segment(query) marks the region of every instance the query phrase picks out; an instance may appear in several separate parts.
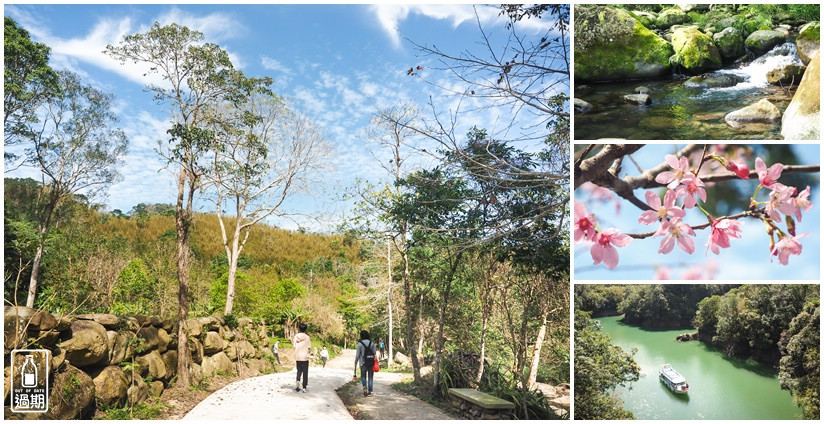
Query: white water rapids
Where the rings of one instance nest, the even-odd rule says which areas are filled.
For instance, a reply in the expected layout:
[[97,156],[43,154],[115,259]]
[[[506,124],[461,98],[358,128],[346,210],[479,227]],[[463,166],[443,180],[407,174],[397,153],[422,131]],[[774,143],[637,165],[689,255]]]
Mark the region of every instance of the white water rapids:
[[794,64],[799,65],[804,65],[798,56],[794,42],[787,42],[777,46],[765,54],[748,63],[738,68],[728,69],[723,69],[715,72],[721,74],[731,74],[743,78],[742,82],[730,87],[713,88],[707,91],[712,92],[751,90],[768,86],[767,74],[771,71],[784,65]]

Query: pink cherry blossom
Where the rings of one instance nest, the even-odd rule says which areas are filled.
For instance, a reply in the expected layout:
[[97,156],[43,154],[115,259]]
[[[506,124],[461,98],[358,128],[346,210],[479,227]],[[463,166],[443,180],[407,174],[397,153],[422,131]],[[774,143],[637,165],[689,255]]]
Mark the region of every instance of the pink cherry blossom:
[[667,171],[659,173],[654,180],[661,184],[666,184],[669,189],[674,189],[681,181],[681,180],[685,175],[690,174],[689,163],[686,157],[677,158],[676,156],[670,154],[665,156],[665,160],[673,169],[673,171]]
[[704,268],[700,265],[696,265],[691,267],[682,273],[681,280],[703,280],[704,278],[703,272]]
[[792,216],[796,211],[796,206],[793,198],[792,197],[795,193],[796,189],[793,187],[785,187],[780,190],[775,190],[770,193],[770,198],[766,205],[765,210],[768,216],[774,221],[780,221],[781,219],[779,212],[785,215]]
[[688,174],[682,179],[681,184],[676,190],[677,197],[681,197],[684,196],[684,202],[683,207],[687,209],[695,207],[697,203],[697,198],[699,198],[704,202],[706,202],[707,196],[704,188],[705,184],[697,177],[691,174]]
[[676,242],[680,248],[688,254],[692,254],[695,250],[694,241],[687,235],[695,236],[695,233],[691,227],[681,221],[681,218],[674,218],[669,221],[664,221],[659,229],[653,236],[658,236],[666,234],[662,240],[657,253],[667,254],[672,251]]
[[707,243],[707,249],[712,250],[714,254],[719,254],[719,248],[730,248],[730,238],[741,238],[740,224],[737,220],[724,219],[713,220],[710,237]]
[[802,211],[807,212],[812,208],[812,204],[809,199],[810,191],[810,186],[807,186],[804,190],[799,193],[798,196],[793,199],[795,206],[795,214],[796,218],[800,223],[802,220]]
[[595,242],[590,251],[595,266],[602,262],[610,269],[614,269],[617,265],[619,260],[617,249],[614,246],[622,247],[631,244],[632,238],[627,235],[622,234],[616,228],[610,228],[596,235]]
[[594,214],[588,214],[586,207],[583,203],[576,200],[574,203],[574,223],[575,227],[574,232],[574,240],[577,242],[582,240],[585,241],[594,241],[596,234]]
[[727,161],[727,169],[735,174],[740,178],[745,180],[749,179],[750,170],[747,164],[744,162],[737,163],[731,160]]
[[686,214],[683,209],[674,205],[677,197],[675,191],[669,190],[665,193],[663,205],[658,194],[648,190],[645,194],[647,204],[654,210],[648,210],[643,212],[638,219],[638,222],[645,225],[649,225],[667,217],[682,217]]
[[787,236],[781,238],[774,246],[771,252],[771,254],[778,257],[780,263],[787,266],[790,255],[800,255],[802,252],[802,246],[798,239],[808,236],[809,233],[795,237]]
[[662,266],[659,266],[655,268],[655,272],[654,279],[657,280],[669,280],[670,278],[671,272],[670,268]]
[[783,170],[783,164],[779,163],[774,163],[768,170],[763,160],[759,157],[756,157],[755,163],[756,171],[758,175],[760,183],[763,187],[771,189],[776,189],[777,181],[780,177]]

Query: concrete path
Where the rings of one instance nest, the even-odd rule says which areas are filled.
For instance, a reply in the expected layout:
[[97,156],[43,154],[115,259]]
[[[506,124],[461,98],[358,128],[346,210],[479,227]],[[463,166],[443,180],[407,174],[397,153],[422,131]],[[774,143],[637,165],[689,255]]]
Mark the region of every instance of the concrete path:
[[[349,420],[353,419],[335,391],[353,379],[355,350],[347,349],[339,356],[328,361],[326,368],[310,366],[307,393],[294,392],[296,375],[294,370],[286,372],[251,378],[232,383],[210,395],[188,413],[183,419],[190,420],[222,420],[227,419],[250,420],[297,420],[301,419],[322,420]],[[396,373],[378,372],[375,376],[373,397],[363,397],[359,383],[353,390],[361,394],[356,399],[359,408],[368,419],[444,420],[455,419],[431,405],[416,398],[393,390],[390,386],[408,376]]]

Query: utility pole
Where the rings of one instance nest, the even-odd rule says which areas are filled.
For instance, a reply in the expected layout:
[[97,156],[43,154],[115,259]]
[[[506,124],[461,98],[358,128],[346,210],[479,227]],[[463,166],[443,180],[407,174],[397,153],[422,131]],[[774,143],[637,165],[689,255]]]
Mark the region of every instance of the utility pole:
[[387,252],[388,274],[388,295],[387,299],[388,303],[389,323],[389,338],[388,343],[389,359],[387,363],[387,368],[391,367],[393,359],[393,321],[392,298],[392,280],[391,257],[391,236],[387,235]]

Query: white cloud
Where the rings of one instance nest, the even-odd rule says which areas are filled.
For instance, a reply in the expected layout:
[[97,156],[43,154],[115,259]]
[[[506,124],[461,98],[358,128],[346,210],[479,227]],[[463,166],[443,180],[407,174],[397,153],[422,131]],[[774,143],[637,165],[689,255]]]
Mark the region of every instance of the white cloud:
[[294,74],[292,70],[284,65],[279,61],[273,58],[264,55],[261,59],[261,65],[266,69],[273,71],[282,73],[286,75],[292,75]]

